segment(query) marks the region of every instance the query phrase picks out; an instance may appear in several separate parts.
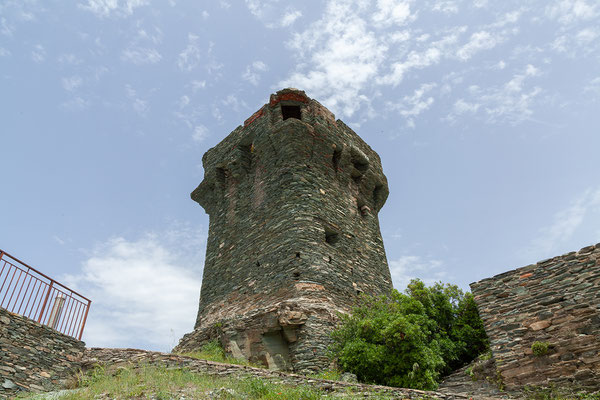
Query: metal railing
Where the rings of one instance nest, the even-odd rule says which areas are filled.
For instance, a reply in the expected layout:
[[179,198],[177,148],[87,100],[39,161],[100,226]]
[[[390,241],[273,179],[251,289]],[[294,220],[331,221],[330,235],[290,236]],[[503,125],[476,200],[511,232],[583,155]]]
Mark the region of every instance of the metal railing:
[[78,293],[72,290],[33,268],[0,249],[0,306],[10,312],[18,314],[48,326],[60,332],[81,340],[90,307],[91,301]]

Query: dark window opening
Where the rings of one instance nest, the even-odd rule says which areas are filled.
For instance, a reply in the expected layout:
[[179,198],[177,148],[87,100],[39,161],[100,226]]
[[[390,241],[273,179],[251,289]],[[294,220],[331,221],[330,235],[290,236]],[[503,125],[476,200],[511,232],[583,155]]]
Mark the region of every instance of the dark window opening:
[[226,183],[227,175],[226,170],[223,168],[217,168],[216,171],[216,176],[219,183],[223,185]]
[[363,292],[361,290],[356,290],[356,293],[359,297]]
[[240,159],[242,168],[247,172],[249,172],[250,171],[252,166],[253,144],[252,144],[245,146],[241,146],[239,147],[240,155]]
[[341,156],[341,150],[334,150],[332,158],[332,162],[334,170],[337,172],[338,168],[339,168],[339,164]]
[[299,280],[300,276],[300,272],[294,272],[293,275],[294,280]]
[[300,258],[300,252],[297,252],[296,254],[296,258]]
[[352,277],[354,270],[354,269],[352,266],[350,269],[350,273]]
[[332,245],[336,244],[339,240],[339,234],[336,232],[331,230],[327,230],[326,228],[325,235],[325,240],[328,244]]
[[328,263],[332,263],[332,258],[330,255],[328,258]]
[[260,266],[260,262],[258,260],[256,263],[257,268],[258,267]]
[[301,120],[301,111],[300,106],[289,106],[282,105],[281,108],[282,112],[283,120],[285,120],[289,118],[293,118]]

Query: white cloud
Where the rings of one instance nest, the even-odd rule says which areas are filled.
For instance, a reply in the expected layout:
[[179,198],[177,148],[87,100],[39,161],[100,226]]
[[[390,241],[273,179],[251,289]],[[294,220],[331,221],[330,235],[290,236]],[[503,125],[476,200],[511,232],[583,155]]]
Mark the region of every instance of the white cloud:
[[46,55],[46,51],[44,47],[40,44],[36,44],[31,52],[31,57],[34,62],[39,63],[45,61]]
[[199,63],[201,58],[200,51],[198,44],[199,36],[189,33],[188,36],[188,43],[186,47],[178,56],[177,64],[181,71],[189,72],[192,71]]
[[81,111],[89,108],[91,104],[89,100],[85,99],[80,96],[77,96],[67,101],[60,104],[60,107],[65,110],[70,111]]
[[[562,250],[561,246],[571,239],[577,231],[585,222],[589,225],[596,226],[600,223],[600,189],[588,188],[585,192],[576,198],[569,206],[555,214],[551,225],[540,230],[540,236],[532,241],[529,252],[540,259],[553,256],[557,252]],[[588,239],[598,241],[600,237]]]
[[598,15],[598,4],[591,3],[591,4],[584,0],[555,0],[551,5],[546,6],[546,13],[550,18],[558,20],[562,24],[572,24],[584,20],[590,20]]
[[92,12],[99,17],[107,17],[113,15],[122,17],[123,16],[128,16],[132,14],[136,8],[149,4],[148,0],[123,0],[125,1],[117,0],[88,0],[87,3],[77,5],[81,8]]
[[587,28],[582,30],[581,30],[576,34],[575,39],[582,45],[586,45],[592,42],[597,39],[600,35],[600,31],[597,29]]
[[457,52],[457,57],[462,61],[467,61],[476,53],[483,50],[487,50],[492,48],[502,41],[502,38],[497,35],[499,34],[493,34],[493,35],[486,31],[481,31],[472,34],[468,43],[461,47]]
[[83,82],[82,78],[79,76],[75,75],[70,77],[62,78],[62,84],[64,89],[68,91],[73,91],[77,89]]
[[279,83],[280,87],[296,87],[305,89],[312,95],[318,98],[334,112],[341,112],[348,117],[359,109],[360,105],[368,102],[368,98],[360,91],[375,79],[380,65],[384,58],[387,48],[369,28],[366,21],[360,15],[361,9],[347,2],[334,0],[329,2],[321,19],[308,26],[304,32],[295,34],[288,44],[291,49],[299,52],[299,57],[306,60],[306,64],[302,63],[297,70],[288,78]]
[[434,102],[434,97],[425,95],[438,85],[434,83],[427,83],[422,85],[410,96],[404,96],[401,102],[397,103],[389,103],[390,108],[399,111],[400,115],[404,117],[407,121],[407,126],[411,128],[415,128],[414,118],[431,107]]
[[14,27],[10,25],[5,17],[1,17],[0,20],[0,33],[3,35],[10,37],[12,36],[14,31]]
[[66,54],[62,54],[58,57],[58,61],[60,64],[71,65],[78,65],[82,63],[83,61],[81,58],[74,54],[70,53],[64,53]]
[[209,18],[210,14],[205,10],[203,10],[201,16],[202,14],[202,18],[205,20],[207,20]]
[[119,237],[111,238],[97,247],[83,264],[82,273],[65,277],[65,282],[92,300],[91,308],[83,338],[89,347],[125,347],[142,345],[147,349],[169,351],[183,334],[192,330],[196,315],[201,284],[201,264],[204,248],[204,236],[197,230],[182,226],[165,232],[145,234],[134,240]]
[[246,67],[246,70],[242,76],[243,79],[247,81],[256,86],[260,78],[260,73],[268,70],[268,66],[264,62],[260,61],[255,61]]
[[418,278],[428,285],[432,284],[448,277],[447,272],[443,270],[443,265],[442,261],[429,257],[425,257],[414,255],[406,255],[394,260],[390,261],[389,265],[394,287],[399,291],[403,291],[411,280]]
[[0,57],[7,57],[11,55],[11,52],[8,50],[2,47],[0,47]]
[[476,85],[470,85],[467,92],[472,98],[466,100],[462,98],[456,101],[452,110],[446,119],[452,122],[460,115],[468,113],[473,114],[480,113],[484,114],[483,118],[489,123],[496,123],[501,121],[505,121],[515,125],[531,118],[533,111],[533,105],[538,96],[542,93],[542,89],[537,86],[530,87],[528,80],[541,74],[538,68],[530,64],[525,67],[523,72],[515,74],[510,80],[503,85],[499,86],[490,86],[482,88]]
[[598,96],[600,96],[600,76],[597,77],[592,79],[591,79],[588,84],[584,87],[584,93],[589,93],[594,94]]
[[189,96],[185,95],[184,95],[180,97],[179,104],[179,108],[184,108],[188,105],[190,104],[190,100]]
[[154,64],[158,62],[162,59],[162,55],[155,49],[152,48],[136,47],[124,49],[121,56],[124,61],[130,62],[137,65],[148,64]]
[[203,81],[196,80],[192,80],[190,83],[192,90],[194,93],[201,89],[204,89],[206,86],[206,81],[202,80]]
[[205,140],[209,135],[208,130],[204,125],[200,124],[200,125],[195,126],[194,131],[192,135],[192,140],[197,143],[199,143]]
[[281,19],[281,26],[283,27],[287,27],[292,25],[296,20],[302,16],[302,12],[297,10],[292,10],[294,11],[289,11],[285,13]]
[[458,13],[459,9],[457,2],[458,1],[452,0],[439,0],[441,1],[436,1],[432,8],[433,11],[437,11],[442,12],[448,14],[454,14]]
[[408,21],[411,17],[410,6],[410,1],[400,0],[377,0],[377,11],[373,14],[372,18],[375,23],[384,26],[388,26],[394,24],[401,25]]
[[149,106],[147,101],[139,97],[135,89],[132,88],[128,83],[125,87],[127,97],[130,99],[132,108],[141,116],[145,116],[149,110]]

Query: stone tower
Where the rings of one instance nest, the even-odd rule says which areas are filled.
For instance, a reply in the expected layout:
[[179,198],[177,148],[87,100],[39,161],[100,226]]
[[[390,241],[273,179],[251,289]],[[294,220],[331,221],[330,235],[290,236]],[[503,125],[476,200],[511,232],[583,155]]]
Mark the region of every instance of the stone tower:
[[388,188],[379,157],[359,136],[318,102],[309,98],[301,90],[285,89],[271,95],[270,101],[203,156],[204,179],[190,196],[209,213],[210,224],[199,308],[194,331],[184,336],[174,351],[192,351],[211,338],[218,338],[231,355],[267,365],[271,368],[301,372],[327,367],[326,349],[329,343],[329,333],[335,324],[337,312],[347,312],[361,293],[376,295],[387,293],[392,287],[377,215],[388,195]]

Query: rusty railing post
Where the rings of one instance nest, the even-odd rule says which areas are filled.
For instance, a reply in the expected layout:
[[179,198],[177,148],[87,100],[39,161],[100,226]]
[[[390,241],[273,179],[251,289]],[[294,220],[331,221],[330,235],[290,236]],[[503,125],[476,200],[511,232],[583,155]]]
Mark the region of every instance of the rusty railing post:
[[41,323],[42,317],[44,313],[46,305],[52,289],[54,281],[52,280],[51,279],[50,284],[48,287],[48,291],[44,300],[39,317],[37,322],[40,323]]
[[82,335],[86,322],[89,311],[89,309],[91,305],[91,301],[88,300],[88,302],[83,320],[82,322],[81,329],[78,336],[78,340],[81,340]]

